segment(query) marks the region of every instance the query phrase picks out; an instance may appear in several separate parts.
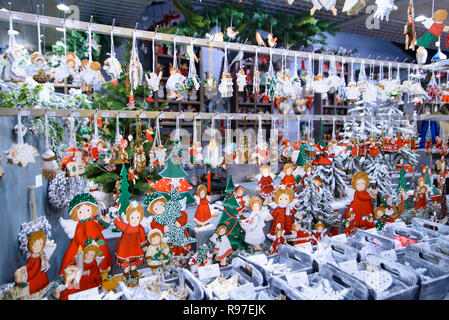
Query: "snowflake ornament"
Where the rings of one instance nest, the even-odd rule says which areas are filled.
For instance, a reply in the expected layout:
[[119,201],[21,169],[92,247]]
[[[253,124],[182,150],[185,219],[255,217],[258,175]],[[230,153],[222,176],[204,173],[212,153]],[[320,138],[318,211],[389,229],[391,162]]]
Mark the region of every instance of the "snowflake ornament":
[[30,163],[35,163],[35,159],[39,154],[36,149],[32,146],[28,144],[13,144],[11,148],[6,151],[6,158],[10,164],[15,164],[20,166],[25,167]]
[[398,7],[394,4],[394,0],[376,0],[377,9],[374,15],[375,18],[378,19],[382,20],[385,18],[386,21],[389,21],[389,16],[391,12],[398,9]]

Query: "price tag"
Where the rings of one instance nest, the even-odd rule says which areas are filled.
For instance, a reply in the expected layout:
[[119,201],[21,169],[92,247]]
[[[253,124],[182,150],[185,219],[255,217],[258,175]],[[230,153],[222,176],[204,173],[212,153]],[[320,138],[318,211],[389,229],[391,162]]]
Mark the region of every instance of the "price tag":
[[229,296],[233,299],[238,300],[243,300],[250,299],[255,293],[255,289],[253,283],[248,283],[248,284],[238,287],[234,289],[229,292]]
[[50,111],[48,112],[47,113],[47,117],[55,117],[56,116],[56,112],[54,111]]
[[99,27],[95,25],[91,25],[91,30],[94,31],[98,31],[101,29]]
[[72,294],[68,296],[68,299],[71,300],[96,300],[100,299],[99,294],[98,287],[95,287],[90,289],[75,293]]
[[102,115],[102,117],[106,118],[110,116],[111,115],[107,112],[104,112],[100,115]]
[[249,260],[253,262],[256,263],[263,265],[264,265],[268,264],[268,260],[265,254],[255,254],[257,255],[249,256],[248,259]]
[[147,114],[145,113],[141,113],[140,116],[140,118],[147,118]]
[[126,118],[126,113],[119,113],[119,117],[122,118]]
[[78,112],[72,112],[71,116],[72,114],[72,117],[79,117],[80,115],[80,113]]
[[209,278],[216,277],[220,275],[219,265],[217,264],[208,264],[208,265],[201,267],[198,268],[198,275],[200,280]]
[[49,19],[45,18],[42,18],[41,16],[40,21],[41,23],[45,24],[49,24]]
[[35,178],[35,188],[38,188],[42,186],[43,184],[42,175],[40,174],[41,175],[36,175]]
[[30,115],[30,111],[28,110],[23,110],[25,111],[21,111],[21,115],[24,116],[29,116]]
[[141,37],[144,35],[140,32],[135,32],[135,36],[137,37]]
[[331,237],[331,238],[333,242],[342,242],[346,243],[347,242],[347,238],[345,233],[344,233]]
[[396,261],[397,259],[396,251],[393,249],[389,249],[391,250],[384,251],[380,253],[381,255],[382,256],[388,259],[390,259]]
[[302,285],[306,285],[306,287],[309,283],[308,277],[306,272],[302,271],[303,272],[299,272],[288,274],[287,273],[286,277],[288,284],[294,287],[294,288],[298,287]]
[[308,253],[313,253],[313,251],[312,247],[311,242],[305,242],[307,243],[303,243],[295,245],[295,248],[300,249],[298,250],[304,251]]
[[159,34],[155,34],[157,35],[154,35],[154,39],[157,40],[161,40],[162,38],[163,37]]
[[357,263],[355,259],[352,260],[344,261],[338,264],[341,270],[342,270],[350,274],[352,274],[358,271]]
[[121,30],[117,29],[114,28],[114,34],[122,34]]
[[12,15],[13,19],[20,20],[22,20],[22,15],[18,14],[14,14]]

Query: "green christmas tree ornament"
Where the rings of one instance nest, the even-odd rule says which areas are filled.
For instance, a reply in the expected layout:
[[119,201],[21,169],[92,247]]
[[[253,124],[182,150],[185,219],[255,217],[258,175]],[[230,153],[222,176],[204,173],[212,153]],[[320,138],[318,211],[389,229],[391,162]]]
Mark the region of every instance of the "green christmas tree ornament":
[[126,212],[126,210],[130,204],[131,193],[129,192],[128,173],[128,172],[125,165],[122,165],[122,167],[120,175],[121,177],[119,189],[120,192],[117,201],[120,205],[118,212],[121,217],[123,215],[122,214]]

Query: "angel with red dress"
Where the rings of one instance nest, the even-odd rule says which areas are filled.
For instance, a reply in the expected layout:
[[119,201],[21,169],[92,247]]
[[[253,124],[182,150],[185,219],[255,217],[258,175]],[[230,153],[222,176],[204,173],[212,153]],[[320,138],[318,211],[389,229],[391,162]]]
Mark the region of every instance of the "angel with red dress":
[[144,209],[138,202],[133,201],[126,210],[126,223],[119,215],[115,220],[115,225],[122,233],[117,246],[115,263],[124,270],[123,276],[126,280],[130,276],[137,279],[139,275],[136,270],[136,267],[144,263],[144,253],[147,249],[148,243],[144,228],[141,224],[144,216]]
[[292,233],[292,227],[294,223],[294,217],[297,213],[293,203],[294,197],[294,193],[292,189],[286,188],[283,184],[276,189],[274,196],[274,200],[277,205],[275,209],[270,213],[273,217],[273,222],[267,237],[275,242],[276,236],[276,227],[279,223],[282,230],[285,231],[284,236],[286,237],[290,237]]
[[282,185],[293,190],[295,192],[297,191],[296,184],[296,180],[294,175],[293,174],[294,169],[293,164],[289,163],[287,163],[284,165],[283,172],[284,175],[281,181],[280,185]]
[[326,235],[327,231],[327,227],[326,229],[324,223],[320,222],[317,222],[314,227],[313,234],[314,239],[313,237],[312,245],[317,245],[319,241],[321,241],[323,236]]
[[194,220],[198,227],[203,227],[209,225],[211,218],[217,216],[217,214],[211,211],[210,204],[211,197],[207,193],[207,187],[204,185],[199,185],[196,192],[195,199],[198,205],[195,215]]
[[351,210],[355,214],[354,221],[354,227],[361,228],[364,226],[363,217],[373,213],[373,208],[372,199],[377,197],[378,190],[374,189],[365,190],[369,187],[370,181],[367,173],[363,172],[356,172],[353,176],[351,180],[351,184],[355,191],[354,198],[350,205],[347,209],[345,213],[344,219],[349,219]]
[[270,253],[271,255],[278,254],[279,250],[279,245],[285,244],[286,242],[285,234],[285,230],[283,230],[280,223],[278,223],[277,225],[276,223],[275,234],[275,238],[271,245],[270,249]]
[[249,204],[249,197],[245,195],[244,194],[244,190],[245,192],[246,188],[240,185],[235,185],[234,197],[235,197],[240,206],[240,207],[236,209],[239,214],[240,219],[246,219],[244,215],[246,213],[248,204]]
[[271,173],[271,169],[269,165],[262,165],[260,168],[260,172],[261,176],[256,188],[257,191],[261,191],[259,193],[262,199],[264,199],[263,205],[266,205],[272,202],[272,198],[274,195],[274,181]]

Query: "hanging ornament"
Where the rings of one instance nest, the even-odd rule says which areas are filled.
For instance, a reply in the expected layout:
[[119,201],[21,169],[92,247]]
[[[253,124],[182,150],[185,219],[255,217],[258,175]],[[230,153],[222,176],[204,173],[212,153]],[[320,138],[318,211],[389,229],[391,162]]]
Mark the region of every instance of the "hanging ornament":
[[243,65],[241,65],[239,70],[236,75],[237,79],[236,78],[236,83],[238,87],[238,92],[244,92],[244,90],[247,84],[247,79],[246,81],[247,76],[244,69],[243,70]]
[[141,142],[141,136],[142,132],[141,123],[140,113],[138,113],[136,117],[136,137],[134,147],[134,164],[133,169],[134,167],[134,171],[137,175],[141,175],[145,173],[146,169],[146,158],[143,146]]
[[266,47],[266,45],[263,39],[263,38],[260,33],[256,31],[255,37],[256,39],[257,44],[260,46]]
[[277,37],[274,37],[272,33],[269,33],[267,36],[267,41],[270,47],[271,48],[275,47],[277,42]]
[[60,60],[59,65],[54,70],[54,77],[56,83],[61,83],[71,75],[74,79],[76,75],[76,69],[78,65],[79,67],[80,61],[76,56],[74,52],[67,52],[66,31],[66,21],[64,18],[63,36],[64,56]]
[[334,55],[330,57],[329,68],[329,75],[326,79],[327,86],[329,87],[329,93],[333,93],[337,91],[342,81],[342,80],[338,75],[337,73],[337,69],[335,55]]
[[351,62],[351,70],[350,79],[347,87],[346,88],[346,100],[350,103],[356,103],[360,98],[361,93],[357,86],[357,83],[355,82],[353,60]]
[[138,86],[142,84],[143,72],[143,68],[138,55],[137,43],[136,34],[137,24],[136,22],[136,27],[133,31],[132,36],[132,41],[131,54],[128,73],[129,81],[131,88],[135,90]]
[[314,89],[312,85],[314,78],[313,64],[312,57],[312,53],[309,53],[309,56],[307,62],[307,66],[305,75],[303,76],[303,80],[304,80],[306,84],[304,88],[304,91],[303,96],[305,97],[306,101],[306,105],[309,110],[312,108],[314,100]]
[[44,115],[44,127],[45,147],[45,151],[42,155],[41,172],[45,179],[51,181],[56,175],[59,169],[59,165],[57,163],[55,159],[56,155],[49,147],[48,128],[48,121],[47,112]]
[[265,95],[270,99],[268,100],[273,101],[274,96],[275,98],[277,83],[278,85],[278,80],[274,70],[272,59],[272,51],[270,48],[270,54],[269,67],[268,71],[266,75],[266,86]]
[[[366,86],[363,92],[362,93],[362,102],[366,104],[370,104],[373,105],[376,103],[377,99],[377,88],[374,84],[374,63],[370,63],[370,71],[369,78],[366,84]],[[359,79],[360,81],[360,76]]]
[[178,68],[177,59],[176,37],[174,37],[173,48],[173,62],[170,68],[170,75],[166,83],[166,88],[169,93],[166,99],[175,99],[178,101],[183,99],[182,93],[186,91],[184,84],[186,78],[181,72]]
[[254,154],[253,154],[252,158],[256,166],[260,166],[268,163],[270,158],[269,153],[269,147],[266,141],[265,140],[263,133],[262,124],[262,118],[260,115],[258,121],[257,142]]
[[398,9],[398,7],[394,4],[394,0],[376,0],[375,2],[377,6],[376,10],[374,14],[374,18],[377,19],[383,20],[385,18],[388,23],[389,19],[389,16],[391,12]]
[[197,74],[195,63],[199,61],[194,51],[193,43],[193,39],[191,39],[191,43],[190,46],[187,46],[187,56],[189,60],[189,69],[187,78],[185,82],[185,86],[187,90],[197,91],[201,88],[200,87],[201,80]]
[[150,164],[152,165],[161,166],[165,166],[165,162],[166,154],[167,150],[166,149],[162,144],[160,136],[160,126],[159,117],[161,116],[157,116],[156,119],[156,131],[153,145],[151,149],[152,153],[150,153]]
[[209,166],[213,168],[215,168],[221,164],[222,162],[222,158],[220,158],[220,151],[217,144],[216,139],[215,118],[216,117],[212,117],[211,120],[211,139],[205,150],[205,156],[204,163]]
[[55,177],[49,182],[48,191],[48,196],[49,202],[54,208],[58,209],[62,209],[68,206],[70,201],[76,194],[84,192],[86,185],[86,180],[79,176],[75,176],[67,177],[63,171],[59,171]]
[[405,42],[405,50],[412,49],[410,50],[415,51],[416,42],[417,42],[415,26],[414,7],[413,0],[410,0],[407,11],[408,16],[407,20],[407,24],[404,26]]
[[270,149],[269,153],[270,157],[270,164],[271,172],[277,172],[278,170],[279,153],[278,146],[278,135],[279,131],[276,126],[276,120],[277,120],[275,116],[273,116],[271,121],[270,138],[269,143],[270,141]]
[[260,91],[260,87],[261,73],[260,73],[258,65],[259,65],[258,52],[257,47],[255,50],[254,66],[253,79],[253,89],[254,99],[257,100],[257,97]]
[[310,15],[313,16],[316,11],[316,10],[320,10],[323,8],[324,8],[329,11],[330,10],[335,17],[337,14],[336,4],[336,0],[311,0],[313,6],[310,11]]
[[346,101],[346,89],[345,70],[345,66],[344,68],[345,62],[344,58],[342,58],[340,74],[340,78],[341,80],[340,84],[338,88],[337,99],[337,105]]
[[85,172],[86,159],[83,158],[81,150],[77,149],[76,145],[75,128],[75,119],[71,116],[68,117],[69,127],[69,147],[66,151],[64,159],[61,162],[61,170],[65,172],[68,177],[70,176],[81,175]]
[[368,1],[369,0],[345,0],[345,2],[342,11],[347,13],[347,15],[357,15],[366,5]]
[[111,159],[108,166],[111,171],[115,169],[115,165],[122,164],[129,164],[129,157],[126,148],[128,145],[128,141],[121,136],[120,132],[119,121],[120,117],[119,112],[117,112],[116,119],[116,125],[115,140],[113,146],[112,145]]
[[36,149],[32,146],[28,144],[23,142],[23,127],[21,119],[21,112],[19,109],[18,116],[18,132],[17,130],[18,139],[17,143],[12,145],[10,149],[5,152],[6,158],[10,164],[15,164],[20,166],[25,167],[30,163],[35,163],[35,157],[40,156]]
[[213,70],[214,70],[213,65],[213,59],[212,50],[213,50],[212,46],[209,46],[209,68],[207,80],[205,86],[205,95],[207,99],[212,100],[215,98],[218,93],[218,91],[216,87],[216,83]]
[[427,86],[427,93],[429,97],[431,102],[439,102],[441,93],[438,90],[438,86],[435,75],[434,68],[432,68],[432,74],[431,79],[429,82]]
[[302,97],[302,93],[303,89],[301,85],[301,81],[298,75],[297,54],[295,51],[294,68],[294,70],[292,80],[292,85],[294,89],[294,93],[292,99],[298,99]]
[[232,21],[233,17],[231,14],[231,20],[230,25],[226,30],[227,38],[228,36],[229,40],[234,40],[239,33],[239,32],[234,30],[232,25]]
[[193,126],[193,137],[192,146],[191,146],[189,151],[191,164],[195,165],[199,165],[203,162],[202,149],[201,142],[198,137],[198,129],[201,133],[201,120],[199,124],[199,129],[198,128],[197,120],[197,116],[194,117]]
[[314,81],[312,83],[312,87],[315,93],[317,93],[321,94],[321,98],[324,100],[330,88],[327,81],[324,78],[323,70],[324,68],[324,64],[322,54],[319,58],[319,68],[318,73],[319,74],[314,77]]
[[115,20],[114,18],[113,23],[113,24],[111,28],[110,37],[111,42],[110,44],[111,48],[110,49],[109,58],[104,61],[103,69],[104,69],[107,74],[111,77],[111,81],[113,85],[117,85],[118,81],[119,78],[122,72],[122,67],[115,55],[114,36],[114,26]]
[[224,150],[225,156],[225,164],[232,164],[236,161],[237,155],[237,147],[236,143],[233,142],[232,133],[231,122],[231,118],[229,115],[226,121],[225,142],[225,146]]
[[221,94],[222,98],[228,98],[233,96],[233,85],[232,76],[229,72],[228,66],[227,51],[227,45],[225,45],[224,51],[224,55],[223,72],[221,78],[221,82],[218,88],[218,90]]

